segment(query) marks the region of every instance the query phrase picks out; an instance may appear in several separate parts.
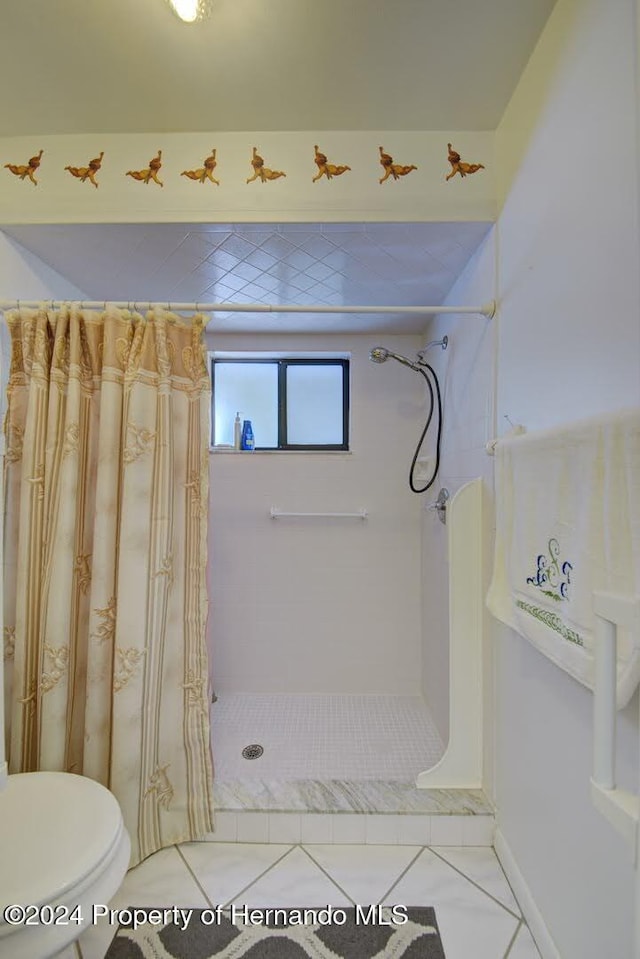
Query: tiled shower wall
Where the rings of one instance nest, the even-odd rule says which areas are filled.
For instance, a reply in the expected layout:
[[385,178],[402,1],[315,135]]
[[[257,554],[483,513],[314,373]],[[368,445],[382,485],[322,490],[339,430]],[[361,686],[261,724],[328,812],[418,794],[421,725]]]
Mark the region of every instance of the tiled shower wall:
[[[424,420],[424,386],[421,378],[394,361],[379,366],[368,361],[369,349],[379,341],[394,351],[412,355],[422,343],[416,336],[266,336],[209,334],[209,348],[222,350],[327,351],[351,354],[351,453],[210,453],[210,637],[215,692],[362,693],[420,695],[421,643],[421,581],[420,498],[407,489],[408,466]],[[287,511],[316,512],[368,511],[368,519],[270,519],[271,506]]]

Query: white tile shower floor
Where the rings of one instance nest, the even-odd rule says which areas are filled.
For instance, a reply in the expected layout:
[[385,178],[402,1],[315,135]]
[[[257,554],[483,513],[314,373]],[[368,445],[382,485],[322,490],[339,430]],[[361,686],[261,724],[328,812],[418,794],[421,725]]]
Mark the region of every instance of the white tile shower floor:
[[[539,959],[539,953],[492,848],[289,844],[221,843],[187,843],[158,852],[128,873],[110,908],[174,906],[204,908],[233,903],[256,907],[342,906],[378,904],[429,905],[434,906],[447,959]],[[103,922],[84,933],[79,942],[81,959],[103,959],[117,927]]]
[[[333,779],[359,780],[370,779],[411,781],[422,771],[434,765],[442,755],[444,748],[428,707],[422,698],[384,695],[262,694],[222,693],[211,707],[212,737],[216,780],[221,781],[255,778],[266,780]],[[265,750],[259,759],[247,760],[242,757],[243,747],[258,743]]]

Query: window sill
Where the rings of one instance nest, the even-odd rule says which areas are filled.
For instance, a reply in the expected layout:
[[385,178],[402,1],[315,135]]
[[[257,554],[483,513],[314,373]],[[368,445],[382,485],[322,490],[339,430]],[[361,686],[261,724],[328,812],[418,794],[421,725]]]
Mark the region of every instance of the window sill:
[[239,450],[221,447],[209,447],[209,452],[218,455],[236,455],[240,454],[256,456],[265,455],[269,456],[274,455],[310,455],[315,456],[319,455],[340,456],[351,455],[353,450],[279,450],[275,449],[263,450]]

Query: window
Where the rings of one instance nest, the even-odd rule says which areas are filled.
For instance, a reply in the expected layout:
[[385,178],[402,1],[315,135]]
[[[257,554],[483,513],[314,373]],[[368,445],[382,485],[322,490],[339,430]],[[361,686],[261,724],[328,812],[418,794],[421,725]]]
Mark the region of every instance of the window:
[[211,370],[213,390],[212,446],[232,448],[234,441],[234,421],[237,412],[242,420],[251,420],[256,449],[273,450],[348,450],[349,394],[349,359],[340,357],[248,356],[211,353]]

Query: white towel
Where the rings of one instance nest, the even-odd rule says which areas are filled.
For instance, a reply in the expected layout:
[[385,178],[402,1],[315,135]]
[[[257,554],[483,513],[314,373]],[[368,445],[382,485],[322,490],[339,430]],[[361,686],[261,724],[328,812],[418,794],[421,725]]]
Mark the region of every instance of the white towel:
[[[513,628],[553,661],[586,686],[593,689],[593,590],[609,590],[631,596],[640,595],[640,411],[634,408],[566,426],[499,441],[496,447],[496,539],[493,577],[486,602],[494,616]],[[640,679],[640,655],[629,636],[619,629],[617,707],[622,708],[630,699]]]

